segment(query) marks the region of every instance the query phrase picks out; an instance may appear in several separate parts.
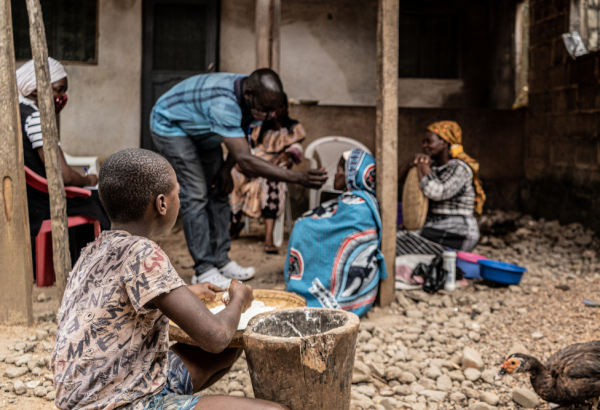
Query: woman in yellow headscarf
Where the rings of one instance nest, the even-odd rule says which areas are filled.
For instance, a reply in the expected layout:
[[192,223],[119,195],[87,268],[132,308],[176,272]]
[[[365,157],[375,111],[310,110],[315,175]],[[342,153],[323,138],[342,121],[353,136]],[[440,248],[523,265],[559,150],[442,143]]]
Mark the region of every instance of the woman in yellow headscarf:
[[481,213],[485,200],[485,196],[479,176],[479,163],[464,152],[462,145],[462,130],[455,121],[441,121],[429,125],[422,142],[422,152],[403,165],[399,171],[399,180],[404,181],[408,172],[413,166],[417,166],[421,189],[425,196],[429,198],[429,208],[427,218],[423,229],[414,231],[399,230],[397,234],[397,255],[416,254],[441,254],[446,247],[463,251],[471,251],[477,244],[480,235],[474,212]]

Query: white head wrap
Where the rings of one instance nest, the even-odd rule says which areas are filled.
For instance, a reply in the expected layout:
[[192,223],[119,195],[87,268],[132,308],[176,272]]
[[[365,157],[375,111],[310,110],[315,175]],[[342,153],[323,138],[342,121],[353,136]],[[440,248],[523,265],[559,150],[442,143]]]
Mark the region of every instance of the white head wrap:
[[[20,67],[16,72],[16,77],[17,85],[20,96],[25,97],[29,95],[37,89],[34,61],[33,60],[29,60]],[[68,76],[62,64],[56,60],[48,56],[48,60],[50,75],[50,81],[53,83]]]

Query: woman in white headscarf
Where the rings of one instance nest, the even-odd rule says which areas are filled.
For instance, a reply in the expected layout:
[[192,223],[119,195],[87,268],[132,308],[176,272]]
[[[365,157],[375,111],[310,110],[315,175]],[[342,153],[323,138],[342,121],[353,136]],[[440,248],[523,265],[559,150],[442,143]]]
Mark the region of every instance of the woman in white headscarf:
[[[19,104],[21,120],[24,157],[25,165],[40,176],[46,178],[43,142],[40,117],[35,69],[32,59],[21,66],[16,72],[17,87],[19,92]],[[96,191],[93,191],[92,196],[88,198],[73,198],[67,200],[67,216],[84,215],[99,221],[103,230],[110,229],[110,222],[100,202]],[[32,236],[37,236],[43,221],[50,218],[49,198],[47,194],[28,186],[27,190],[30,225],[30,232]],[[51,84],[54,96],[55,109],[57,116],[67,103],[67,96],[66,92],[68,87],[67,73],[61,63],[52,58],[48,58]],[[67,165],[62,150],[59,146],[60,162],[64,185],[81,187],[88,186],[96,186],[98,179],[96,175],[81,175],[74,169]]]

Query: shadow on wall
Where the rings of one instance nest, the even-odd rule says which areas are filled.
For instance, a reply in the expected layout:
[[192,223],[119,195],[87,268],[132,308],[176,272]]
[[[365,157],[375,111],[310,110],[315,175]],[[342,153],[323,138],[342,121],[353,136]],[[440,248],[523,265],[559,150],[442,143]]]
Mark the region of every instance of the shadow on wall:
[[535,218],[544,218],[548,220],[558,219],[563,225],[579,221],[596,232],[600,232],[600,182],[590,183],[583,185],[577,184],[571,176],[566,175],[561,177],[549,176],[542,177],[532,181],[524,180],[521,189],[521,207],[524,212],[530,214]]

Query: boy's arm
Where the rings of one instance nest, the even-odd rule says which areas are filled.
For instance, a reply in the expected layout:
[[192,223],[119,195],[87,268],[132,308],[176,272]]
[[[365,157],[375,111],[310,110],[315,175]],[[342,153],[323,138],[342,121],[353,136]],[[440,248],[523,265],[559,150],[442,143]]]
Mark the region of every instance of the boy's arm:
[[153,299],[151,303],[164,313],[168,318],[174,322],[194,340],[200,348],[211,353],[220,353],[227,347],[237,330],[241,314],[249,307],[252,301],[252,288],[233,279],[229,289],[230,297],[230,302],[224,310],[215,316],[188,287],[182,286],[168,293],[164,293]]

